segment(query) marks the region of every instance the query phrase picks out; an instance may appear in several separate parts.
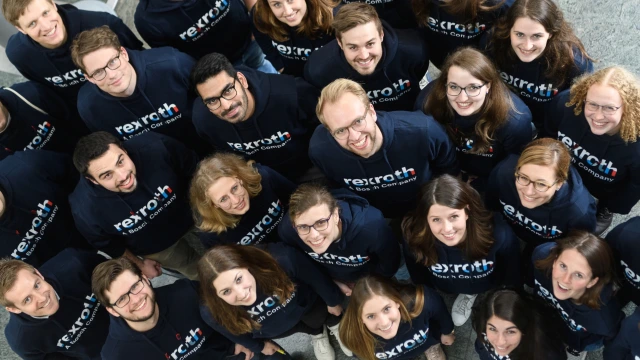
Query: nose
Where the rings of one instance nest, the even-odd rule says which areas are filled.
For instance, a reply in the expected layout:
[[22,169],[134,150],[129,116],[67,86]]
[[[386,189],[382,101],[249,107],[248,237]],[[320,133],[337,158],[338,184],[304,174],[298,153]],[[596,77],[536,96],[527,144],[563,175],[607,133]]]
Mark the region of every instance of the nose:
[[605,118],[602,107],[599,107],[595,112],[594,110],[592,117],[596,118],[597,119],[601,119]]
[[504,347],[505,344],[506,346],[507,340],[506,342],[506,338],[503,333],[499,333],[496,345],[501,346],[499,347]]
[[106,76],[107,78],[112,79],[116,78],[118,73],[117,74],[117,70],[113,70],[108,67],[107,67],[104,69],[107,75]]
[[529,50],[533,47],[533,43],[530,39],[526,38],[528,39],[525,39],[524,44],[525,50]]
[[228,100],[224,98],[221,97],[219,100],[221,104],[221,108],[224,108],[224,110],[229,110],[231,107],[233,103],[233,98],[232,100]]
[[237,205],[242,199],[242,196],[238,195],[235,195],[230,193],[229,195],[231,202],[233,205]]
[[571,275],[569,271],[566,271],[563,275],[561,279],[563,284],[569,284],[571,280]]
[[444,221],[444,230],[447,232],[451,231],[453,228],[452,223],[448,221]]
[[358,54],[358,58],[363,59],[367,59],[369,56],[369,51],[365,48],[367,47],[361,47]]
[[361,132],[356,130],[351,127],[350,126],[347,130],[349,134],[349,140],[357,141],[360,138]]
[[120,169],[118,173],[118,177],[121,182],[126,180],[128,177],[130,173],[128,169]]
[[288,4],[285,2],[283,6],[284,6],[284,15],[287,16],[291,15],[293,11],[292,8],[293,7],[289,4]]
[[457,99],[463,101],[463,102],[469,98],[466,92],[466,89],[462,90],[461,90],[460,94],[458,94]]

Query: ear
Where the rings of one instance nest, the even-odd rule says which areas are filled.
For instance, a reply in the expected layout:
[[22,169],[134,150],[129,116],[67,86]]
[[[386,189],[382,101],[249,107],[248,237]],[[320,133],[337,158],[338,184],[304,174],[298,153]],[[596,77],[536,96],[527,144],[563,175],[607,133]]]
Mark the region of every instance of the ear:
[[337,43],[341,49],[342,50],[344,51],[343,45],[342,45],[340,37],[336,35],[336,39]]
[[371,112],[371,116],[373,120],[374,123],[377,122],[377,114],[374,108],[373,104],[370,103],[369,106],[369,111]]
[[128,63],[129,59],[129,58],[127,50],[123,47],[121,46],[120,50],[121,54],[120,56],[125,59]]
[[564,185],[564,181],[562,182],[560,182],[555,185],[556,187],[556,191],[557,191]]
[[17,30],[23,34],[27,35],[27,33],[18,26],[16,26],[14,25]]
[[594,286],[598,283],[599,277],[596,277],[594,278],[588,283],[586,287],[589,288],[590,288]]
[[238,81],[242,84],[243,88],[248,89],[248,82],[246,78],[242,73],[238,71],[237,74]]
[[87,176],[85,176],[85,179],[89,180],[91,182],[96,185],[99,185],[99,183],[91,177]]
[[381,42],[385,41],[384,40],[384,30],[381,30],[380,35]]
[[6,309],[6,310],[11,313],[18,314],[22,313],[22,311],[14,307],[8,306],[4,308]]
[[105,306],[106,309],[109,313],[110,314],[114,316],[115,317],[120,317],[120,313],[119,315],[113,308],[109,306]]
[[486,86],[486,90],[487,94],[488,94],[491,87],[491,83],[490,82],[485,85]]
[[37,275],[42,279],[44,280],[44,278],[40,272],[36,269],[34,269],[36,275]]

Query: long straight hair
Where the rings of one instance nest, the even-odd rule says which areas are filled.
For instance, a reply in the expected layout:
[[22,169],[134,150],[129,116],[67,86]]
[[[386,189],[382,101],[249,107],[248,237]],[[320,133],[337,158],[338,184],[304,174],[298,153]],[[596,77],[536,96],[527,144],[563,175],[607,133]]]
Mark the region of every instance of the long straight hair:
[[[324,34],[332,34],[333,8],[337,5],[330,0],[305,0],[307,7],[306,13],[301,22],[296,28],[296,32],[310,39],[314,39]],[[269,5],[268,0],[257,0],[253,19],[256,29],[273,39],[280,42],[289,40],[287,27],[289,26],[279,20],[274,14]]]
[[[443,0],[439,6],[443,8],[448,13],[466,22],[468,21],[472,21],[477,18],[479,13],[492,11],[500,7],[504,2],[504,0],[496,1],[493,5],[489,5],[494,2],[490,0]],[[412,0],[412,6],[417,20],[420,25],[425,27],[429,26],[428,19],[430,12],[431,0]]]

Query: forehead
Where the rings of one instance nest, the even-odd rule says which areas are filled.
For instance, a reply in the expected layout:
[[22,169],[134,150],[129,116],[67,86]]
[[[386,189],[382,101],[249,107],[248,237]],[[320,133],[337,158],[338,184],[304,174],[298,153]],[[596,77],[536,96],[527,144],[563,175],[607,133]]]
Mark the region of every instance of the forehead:
[[365,24],[359,25],[341,34],[341,40],[343,43],[354,44],[362,44],[367,42],[373,39],[379,39],[380,34],[376,28],[376,24],[372,21]]
[[351,93],[345,93],[333,103],[328,103],[324,106],[323,111],[325,122],[329,129],[334,130],[340,128],[349,126],[352,122],[363,115],[365,111],[365,106],[357,96]]
[[299,224],[305,224],[310,225],[314,223],[320,219],[329,217],[330,213],[328,205],[323,203],[324,204],[319,204],[312,207],[307,210],[301,214],[296,218],[295,222]]
[[588,99],[594,101],[603,101],[603,105],[612,104],[617,106],[622,103],[622,99],[618,91],[614,88],[608,85],[598,84],[594,84],[589,87],[587,94]]
[[118,50],[111,47],[104,47],[90,53],[86,55],[82,58],[82,62],[84,65],[88,74],[91,74],[97,70],[106,66],[109,61],[118,55]]
[[48,0],[33,0],[25,7],[23,12],[18,19],[18,22],[23,23],[27,23],[32,21],[36,19],[41,16],[43,11],[49,10],[54,8],[54,4]]
[[375,295],[364,303],[362,313],[365,314],[378,312],[382,310],[386,306],[394,302],[386,296]]
[[548,33],[542,24],[528,17],[521,17],[516,20],[513,25],[512,30],[517,31],[524,33]]
[[487,324],[490,324],[489,323],[499,329],[506,329],[514,327],[518,328],[515,324],[509,321],[508,321],[494,315],[487,320]]
[[111,303],[115,302],[118,298],[128,292],[131,288],[140,278],[129,270],[125,270],[113,280],[109,288],[105,292],[106,297],[108,298]]
[[559,256],[557,261],[561,262],[568,266],[570,270],[574,271],[578,271],[584,274],[589,275],[591,274],[591,268],[586,258],[575,249],[567,249],[562,252]]
[[123,159],[127,160],[129,158],[123,149],[119,147],[114,144],[110,144],[108,150],[100,157],[89,162],[88,170],[88,174],[96,178],[102,173],[109,170],[116,168],[118,159],[123,154]]
[[227,194],[236,183],[236,179],[232,177],[221,177],[212,183],[207,192],[211,199],[216,200]]
[[458,66],[451,66],[447,74],[447,81],[455,83],[461,86],[465,86],[468,84],[482,84],[482,81],[475,77],[468,71]]
[[458,209],[452,208],[438,204],[433,204],[430,208],[428,214],[429,217],[434,216],[439,217],[451,214],[456,212],[465,211],[462,209]]
[[520,174],[525,176],[534,181],[539,180],[546,181],[550,183],[554,181],[556,177],[554,168],[551,166],[544,166],[532,164],[524,164],[518,171]]
[[228,75],[226,71],[223,70],[215,76],[211,77],[204,82],[200,84],[196,85],[198,92],[203,99],[220,96],[224,88],[228,85],[234,83],[234,78]]
[[28,294],[32,291],[33,285],[40,277],[36,274],[29,270],[25,269],[20,269],[16,275],[16,280],[13,285],[5,294],[5,298],[13,303],[17,303],[21,301]]
[[217,292],[233,284],[236,277],[244,274],[246,270],[245,268],[235,268],[220,273],[213,282],[215,288]]

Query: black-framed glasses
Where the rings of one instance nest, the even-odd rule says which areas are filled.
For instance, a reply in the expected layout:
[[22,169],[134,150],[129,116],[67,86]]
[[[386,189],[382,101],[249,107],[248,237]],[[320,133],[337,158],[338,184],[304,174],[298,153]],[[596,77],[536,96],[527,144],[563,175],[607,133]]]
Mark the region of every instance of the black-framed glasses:
[[447,89],[447,94],[451,96],[457,96],[463,91],[470,97],[474,97],[479,95],[481,91],[482,87],[483,87],[487,84],[478,85],[473,84],[465,87],[461,87],[453,83],[449,83],[446,85]]
[[543,182],[538,181],[534,181],[524,175],[522,175],[516,172],[515,174],[516,182],[519,184],[523,186],[527,186],[532,183],[534,184],[534,189],[539,192],[545,192],[548,190],[559,181],[558,179],[551,184],[550,185]]
[[122,52],[118,52],[118,55],[110,60],[107,64],[107,65],[94,71],[93,74],[89,75],[89,77],[90,77],[97,81],[103,80],[106,76],[107,75],[106,70],[108,68],[112,70],[114,70],[118,69],[121,65],[120,57]]
[[205,99],[203,99],[203,103],[211,110],[217,110],[221,105],[220,99],[222,98],[226,100],[230,100],[234,99],[237,94],[237,91],[235,87],[236,81],[238,80],[236,76],[231,87],[225,88],[220,97],[212,97]]
[[301,235],[305,235],[309,234],[309,233],[312,227],[313,228],[317,231],[322,231],[327,229],[329,225],[329,222],[333,214],[331,214],[328,218],[320,219],[316,221],[313,225],[307,225],[303,224],[295,226],[297,232]]
[[116,302],[110,305],[120,308],[122,308],[127,305],[130,301],[130,294],[136,295],[140,293],[144,287],[144,282],[142,278],[140,278],[137,282],[133,284],[129,291],[125,294],[118,298]]
[[364,114],[359,118],[353,121],[350,125],[346,127],[340,128],[332,132],[332,136],[336,138],[341,140],[346,139],[349,135],[349,128],[359,132],[365,129],[367,123],[366,119],[368,115],[369,109],[367,106]]
[[585,109],[590,110],[588,111],[596,112],[600,109],[602,109],[602,113],[606,115],[612,115],[616,113],[622,106],[616,106],[618,107],[607,105],[601,105],[594,103],[590,101],[585,101]]
[[[243,185],[243,181],[237,178],[235,184],[230,188],[230,193],[236,197],[240,196],[244,194],[246,190]],[[218,201],[216,205],[225,210],[230,209],[232,205],[232,201],[230,200],[229,196],[225,195]]]

